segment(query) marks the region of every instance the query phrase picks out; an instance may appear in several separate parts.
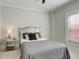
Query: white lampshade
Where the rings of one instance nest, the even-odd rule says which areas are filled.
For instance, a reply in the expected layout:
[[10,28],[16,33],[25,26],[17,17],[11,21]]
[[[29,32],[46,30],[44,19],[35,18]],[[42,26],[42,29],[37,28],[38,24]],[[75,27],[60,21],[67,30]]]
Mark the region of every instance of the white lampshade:
[[9,27],[6,29],[6,33],[7,37],[13,37],[14,33],[13,27]]

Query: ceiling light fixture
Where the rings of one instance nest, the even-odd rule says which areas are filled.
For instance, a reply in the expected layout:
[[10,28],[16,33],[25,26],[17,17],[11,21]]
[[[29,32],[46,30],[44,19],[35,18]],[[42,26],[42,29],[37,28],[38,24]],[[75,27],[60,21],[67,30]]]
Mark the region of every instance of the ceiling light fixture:
[[45,2],[45,0],[42,0],[42,4],[46,3]]
[[46,0],[35,0],[38,2],[42,1],[41,2],[42,4],[46,4],[45,3]]

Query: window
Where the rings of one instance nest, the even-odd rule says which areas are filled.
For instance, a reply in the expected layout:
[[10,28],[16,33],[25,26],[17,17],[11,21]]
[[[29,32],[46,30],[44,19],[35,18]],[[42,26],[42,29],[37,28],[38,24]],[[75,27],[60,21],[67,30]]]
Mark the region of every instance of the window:
[[79,13],[74,14],[70,15],[69,15],[67,19],[68,19],[68,24],[67,22],[68,28],[67,27],[68,31],[66,32],[68,32],[67,37],[68,35],[68,41],[71,42],[75,43],[79,43]]

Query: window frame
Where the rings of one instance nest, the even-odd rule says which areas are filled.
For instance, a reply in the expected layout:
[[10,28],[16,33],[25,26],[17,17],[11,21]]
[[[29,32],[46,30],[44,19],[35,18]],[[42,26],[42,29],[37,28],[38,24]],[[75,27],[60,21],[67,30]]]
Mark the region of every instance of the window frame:
[[79,13],[79,9],[72,11],[66,13],[66,44],[68,44],[74,46],[79,47],[79,43],[75,43],[71,41],[70,40],[70,36],[69,38],[70,34],[69,36],[68,24],[68,17],[72,15],[77,14]]

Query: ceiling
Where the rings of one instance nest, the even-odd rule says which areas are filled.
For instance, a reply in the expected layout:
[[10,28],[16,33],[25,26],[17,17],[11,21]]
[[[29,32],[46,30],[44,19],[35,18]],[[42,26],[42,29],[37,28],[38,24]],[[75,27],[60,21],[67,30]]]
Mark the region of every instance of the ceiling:
[[52,8],[52,10],[57,7],[61,5],[70,1],[71,0],[46,0],[45,4],[42,4],[41,1],[43,0],[0,0],[0,3],[5,6],[15,7],[20,8],[30,9],[35,10],[46,11],[50,11]]

